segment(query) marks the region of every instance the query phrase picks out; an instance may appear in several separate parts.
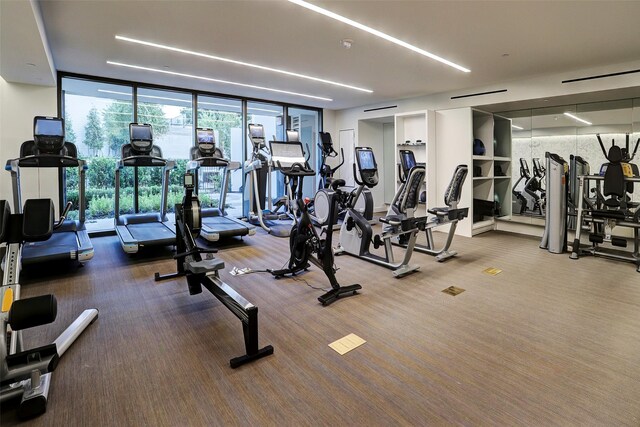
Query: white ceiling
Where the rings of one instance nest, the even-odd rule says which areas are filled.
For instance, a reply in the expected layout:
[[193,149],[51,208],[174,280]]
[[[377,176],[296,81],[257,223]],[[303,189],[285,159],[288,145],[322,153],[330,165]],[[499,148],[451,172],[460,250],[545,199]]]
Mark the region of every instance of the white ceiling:
[[[475,87],[540,75],[631,61],[640,58],[640,1],[502,1],[327,1],[314,3],[394,36],[471,69],[471,73],[464,73],[341,23],[285,1],[104,1],[41,1],[40,6],[55,66],[58,70],[267,99],[337,109],[420,95]],[[371,89],[375,92],[368,94],[325,84],[122,42],[114,39],[116,34],[137,38],[324,78]],[[122,62],[332,98],[333,102],[327,102],[106,65],[107,60]],[[340,39],[354,39],[353,47],[347,51],[340,46]]]

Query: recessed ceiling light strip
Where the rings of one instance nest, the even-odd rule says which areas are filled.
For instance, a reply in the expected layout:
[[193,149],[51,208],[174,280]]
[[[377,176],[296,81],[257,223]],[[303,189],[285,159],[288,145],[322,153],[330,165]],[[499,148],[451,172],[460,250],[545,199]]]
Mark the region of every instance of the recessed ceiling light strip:
[[519,126],[515,125],[512,125],[512,129],[513,128],[517,130],[523,130],[523,128]]
[[592,123],[583,119],[580,118],[568,112],[565,112],[564,115],[569,117],[575,120],[583,123],[588,125],[592,125]]
[[457,69],[464,72],[470,72],[470,70],[462,66],[447,60],[439,56],[424,50],[387,34],[345,17],[302,0],[288,0],[288,1],[341,22],[359,29],[403,47]]
[[301,78],[329,84],[355,90],[368,93],[373,93],[373,91],[368,89],[311,76],[288,71],[245,62],[194,51],[179,48],[162,44],[116,35],[115,38],[119,40],[171,51],[182,53],[205,58],[249,67],[278,73]]
[[184,73],[158,69],[136,65],[128,64],[112,61],[107,61],[107,64],[141,70],[154,72],[171,75],[196,79],[231,85],[267,91],[289,95],[297,96],[314,99],[325,101],[333,101],[333,99],[324,97],[299,93],[278,89],[270,88],[242,83],[229,81]]

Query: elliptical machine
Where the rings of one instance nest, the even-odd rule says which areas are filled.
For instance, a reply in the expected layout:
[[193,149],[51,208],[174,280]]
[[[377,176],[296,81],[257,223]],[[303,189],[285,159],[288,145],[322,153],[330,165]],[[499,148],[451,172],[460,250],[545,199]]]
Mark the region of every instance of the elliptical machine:
[[[331,184],[332,192],[329,197],[329,209],[328,222],[325,229],[326,235],[325,239],[321,239],[312,223],[308,208],[302,197],[302,181],[305,176],[314,176],[315,172],[304,158],[304,151],[300,142],[283,142],[271,141],[270,145],[272,156],[281,172],[295,185],[297,189],[295,201],[299,217],[296,224],[292,227],[290,235],[290,250],[291,254],[287,268],[278,270],[267,270],[277,278],[295,274],[307,270],[310,266],[309,261],[322,270],[329,280],[332,289],[319,297],[318,301],[324,306],[328,305],[342,297],[354,295],[362,288],[359,284],[341,286],[335,276],[334,258],[332,245],[333,225],[337,219],[338,207],[349,196],[339,188],[345,185],[345,181],[340,179],[333,180]],[[283,164],[285,158],[302,157],[302,161],[294,161],[293,163]]]
[[[536,174],[532,175],[528,166],[526,159],[520,157],[520,177],[513,186],[512,193],[515,198],[513,202],[513,211],[522,215],[528,210],[538,215],[544,216],[544,200],[542,197],[542,189],[539,177],[540,171]],[[516,189],[522,180],[524,180],[524,187],[520,190]]]
[[[273,164],[273,160],[266,144],[264,129],[261,124],[248,124],[249,138],[253,145],[252,158],[245,163],[245,173],[249,174],[249,199],[250,205],[249,222],[262,227],[267,232],[278,237],[288,237],[293,219],[290,209],[291,194],[283,196],[277,200],[275,204],[271,198],[271,175]],[[268,207],[263,206],[266,198]],[[287,188],[288,194],[292,189]]]
[[[321,144],[318,144],[321,154],[320,179],[318,189],[314,197],[314,200],[309,203],[309,212],[314,223],[320,226],[325,225],[329,217],[330,196],[333,191],[331,185],[335,173],[344,163],[344,152],[342,148],[340,150],[341,162],[334,168],[327,164],[327,159],[337,157],[338,154],[333,147],[332,139],[330,133],[326,132],[319,132]],[[369,189],[365,187],[356,201],[355,208],[369,221],[373,220],[373,197]],[[339,206],[338,221],[342,221],[346,213],[346,206]]]

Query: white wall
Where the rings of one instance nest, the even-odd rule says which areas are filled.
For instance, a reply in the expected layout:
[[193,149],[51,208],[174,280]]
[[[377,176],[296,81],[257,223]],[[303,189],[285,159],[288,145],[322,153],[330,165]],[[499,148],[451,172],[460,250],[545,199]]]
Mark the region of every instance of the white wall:
[[[21,143],[33,139],[33,118],[38,115],[57,116],[57,94],[56,87],[50,87],[13,83],[9,83],[0,77],[0,160],[4,166],[6,160],[18,157]],[[45,197],[53,199],[57,210],[58,192],[58,185],[57,170],[34,170],[22,169],[22,202],[28,198]],[[0,175],[0,199],[12,200],[12,193],[10,172],[2,171]],[[12,210],[16,208],[11,201]]]
[[[536,99],[592,92],[627,88],[640,86],[640,79],[637,74],[624,75],[609,78],[572,83],[562,84],[563,80],[640,68],[640,60],[627,63],[612,65],[538,77],[523,78],[522,80],[506,82],[489,86],[472,88],[412,98],[386,101],[386,102],[336,111],[335,116],[331,116],[330,126],[334,129],[336,133],[343,129],[355,129],[357,145],[363,145],[358,124],[362,120],[379,118],[399,113],[422,110],[439,110],[463,107],[478,106],[507,102]],[[507,92],[489,95],[451,100],[452,96],[490,91],[507,88]],[[390,106],[397,104],[397,108],[367,112],[363,111],[367,109]],[[383,202],[374,195],[374,205],[378,206]],[[380,165],[382,157],[376,156]],[[436,186],[447,185],[437,182]]]

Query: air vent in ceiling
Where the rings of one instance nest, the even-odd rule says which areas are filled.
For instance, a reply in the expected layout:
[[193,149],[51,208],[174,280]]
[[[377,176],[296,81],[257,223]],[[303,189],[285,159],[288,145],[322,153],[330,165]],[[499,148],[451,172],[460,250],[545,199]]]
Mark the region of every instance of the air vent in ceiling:
[[365,109],[364,112],[368,112],[375,111],[383,110],[395,108],[398,106],[396,105],[392,105],[394,106],[378,107],[380,108]]
[[452,101],[454,99],[458,99],[472,97],[485,95],[499,93],[507,92],[507,89],[503,89],[499,90],[485,92],[468,94],[456,96],[451,97]]
[[613,73],[598,75],[572,79],[562,81],[562,83],[570,83],[589,80],[599,79],[617,76],[631,74],[636,73],[640,73],[640,68],[635,70],[630,70]]

